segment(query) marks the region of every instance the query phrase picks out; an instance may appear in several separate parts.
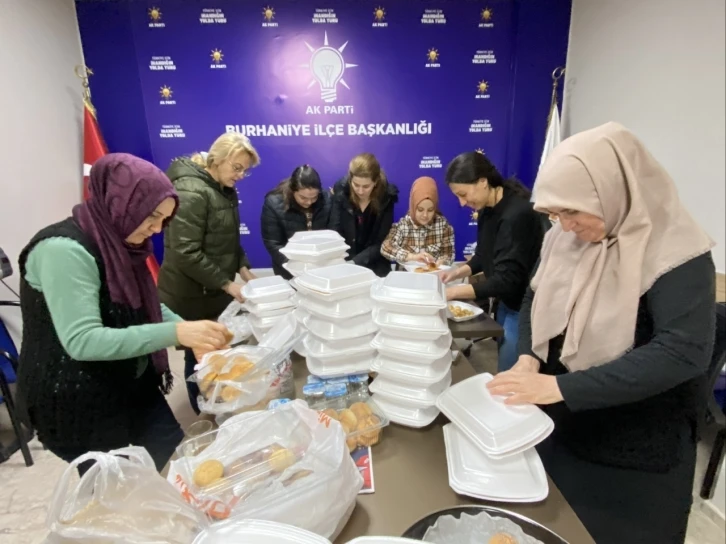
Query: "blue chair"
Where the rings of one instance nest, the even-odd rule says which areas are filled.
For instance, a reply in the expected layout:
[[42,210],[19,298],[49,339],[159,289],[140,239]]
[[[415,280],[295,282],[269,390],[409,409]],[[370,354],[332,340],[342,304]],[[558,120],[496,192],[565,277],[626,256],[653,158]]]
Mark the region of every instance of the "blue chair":
[[[21,417],[9,385],[17,381],[18,353],[14,343],[4,322],[0,318],[0,404],[6,404],[16,438],[14,443],[7,445],[0,444],[0,462],[4,462],[20,447],[26,466],[32,466],[34,462],[28,446],[28,439],[33,435],[32,431],[28,432],[30,426],[27,417]],[[15,301],[0,301],[0,306],[9,307],[19,307],[19,303]]]

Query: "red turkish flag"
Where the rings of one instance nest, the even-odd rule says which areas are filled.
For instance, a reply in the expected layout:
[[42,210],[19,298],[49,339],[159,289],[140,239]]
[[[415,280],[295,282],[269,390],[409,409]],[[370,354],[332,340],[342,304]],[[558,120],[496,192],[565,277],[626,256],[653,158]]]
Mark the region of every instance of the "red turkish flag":
[[[109,152],[100,131],[96,117],[88,103],[86,103],[84,109],[84,154],[83,177],[83,198],[85,202],[89,197],[88,185],[91,166],[101,157]],[[147,260],[147,266],[156,284],[158,279],[159,265],[154,255],[150,255]]]

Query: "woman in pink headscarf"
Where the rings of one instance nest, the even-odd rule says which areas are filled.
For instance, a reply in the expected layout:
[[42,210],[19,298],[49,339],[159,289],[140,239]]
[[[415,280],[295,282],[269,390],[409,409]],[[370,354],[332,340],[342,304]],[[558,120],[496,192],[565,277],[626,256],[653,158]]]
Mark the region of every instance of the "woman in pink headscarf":
[[19,368],[19,388],[40,441],[51,451],[68,462],[89,451],[104,451],[134,444],[146,447],[160,470],[184,436],[164,397],[172,385],[166,348],[179,345],[205,352],[225,346],[225,327],[209,321],[185,322],[161,304],[145,261],[152,251],[150,236],[161,231],[179,206],[176,194],[167,176],[154,165],[129,154],[108,154],[95,163],[90,174],[90,200],[74,208],[72,217],[39,231],[20,255],[21,303],[24,326]]
[[519,360],[511,371],[499,374],[487,385],[493,394],[510,396],[505,402],[541,404],[555,422],[555,432],[537,448],[549,473],[598,544],[684,543],[690,507],[696,455],[696,433],[704,400],[702,388],[713,348],[714,328],[715,270],[710,251],[714,243],[680,203],[674,184],[669,175],[632,133],[614,122],[565,139],[557,148],[541,170],[535,185],[535,208],[557,220],[544,242],[539,266],[521,308]]

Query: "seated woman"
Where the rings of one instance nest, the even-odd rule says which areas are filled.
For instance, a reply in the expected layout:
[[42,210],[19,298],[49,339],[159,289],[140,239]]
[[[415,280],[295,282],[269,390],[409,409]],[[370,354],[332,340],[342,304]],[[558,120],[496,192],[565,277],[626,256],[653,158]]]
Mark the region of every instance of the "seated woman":
[[544,234],[549,225],[546,216],[534,211],[530,199],[530,193],[517,179],[505,179],[484,154],[476,152],[459,154],[447,167],[446,182],[462,206],[467,206],[478,213],[477,247],[474,255],[465,265],[440,273],[442,279],[445,283],[483,272],[484,279],[473,284],[458,285],[447,288],[448,299],[497,299],[496,320],[504,328],[504,334],[499,340],[499,371],[510,369],[517,360],[517,349],[519,310],[530,276],[538,258]]
[[453,262],[455,257],[454,234],[453,228],[438,210],[438,193],[435,180],[429,177],[421,177],[414,181],[411,189],[409,211],[398,223],[394,224],[381,247],[381,254],[388,259],[402,264],[411,261],[415,261],[428,264],[449,265]]
[[134,444],[147,448],[160,471],[184,436],[164,396],[172,386],[166,348],[179,345],[202,352],[225,347],[225,327],[211,321],[185,322],[160,303],[146,260],[152,252],[151,235],[160,232],[177,210],[177,195],[165,174],[149,162],[127,154],[109,154],[99,159],[90,171],[90,200],[74,208],[73,217],[41,230],[21,253],[19,261],[21,273],[21,305],[24,325],[18,382],[39,440],[53,453],[69,462],[89,451],[106,451]]
[[369,268],[379,276],[386,276],[391,270],[391,263],[381,255],[381,245],[390,231],[393,221],[394,206],[398,199],[398,187],[389,183],[375,156],[369,153],[361,153],[351,160],[348,174],[335,184],[331,214],[331,229],[339,232],[349,246],[349,260],[355,264]]
[[555,423],[555,431],[538,449],[547,471],[598,544],[684,543],[692,499],[697,431],[705,401],[705,372],[709,366],[714,338],[715,269],[710,251],[714,243],[680,203],[675,185],[665,170],[631,132],[614,122],[575,135],[559,144],[540,171],[535,186],[535,208],[558,219],[543,245],[541,261],[521,307],[519,359],[512,371],[500,374],[487,385],[493,394],[511,395],[505,402],[542,404]]
[[[179,209],[164,234],[165,253],[158,280],[160,300],[184,319],[205,319],[216,320],[234,298],[242,302],[241,285],[234,281],[238,272],[244,282],[254,278],[245,252],[240,243],[239,196],[235,187],[237,182],[249,176],[251,169],[260,163],[259,156],[247,137],[235,132],[222,134],[212,145],[208,153],[197,153],[188,158],[180,158],[173,161],[167,173],[179,195]],[[197,361],[191,350],[185,350],[185,379],[192,375]],[[198,384],[186,381],[191,407],[199,414],[197,403]]]
[[329,228],[332,196],[327,191],[323,191],[319,175],[316,170],[307,164],[296,168],[288,179],[282,182],[266,195],[261,216],[261,231],[264,244],[271,256],[274,273],[288,279],[293,277],[282,265],[289,260],[279,250],[285,246],[294,233],[301,231],[321,230]]

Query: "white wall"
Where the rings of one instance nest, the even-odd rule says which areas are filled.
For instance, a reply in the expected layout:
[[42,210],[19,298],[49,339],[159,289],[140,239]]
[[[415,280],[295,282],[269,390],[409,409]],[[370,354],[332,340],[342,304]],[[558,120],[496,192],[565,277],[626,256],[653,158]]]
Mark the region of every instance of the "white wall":
[[[3,172],[0,178],[0,245],[11,259],[16,273],[6,281],[16,289],[18,284],[17,259],[21,249],[40,228],[68,216],[73,205],[81,200],[82,166],[82,99],[80,81],[74,74],[74,67],[83,63],[74,0],[3,0],[0,18],[0,65],[2,72],[0,90],[0,154],[3,158]],[[20,311],[0,308],[0,315],[16,338],[20,330]],[[0,284],[0,299],[12,299],[12,295]]]
[[563,111],[563,131],[565,136],[611,121],[618,121],[629,128],[641,138],[674,178],[682,201],[718,244],[714,251],[717,270],[726,271],[726,234],[725,107],[725,41],[724,34],[725,2],[721,0],[699,0],[695,2],[676,0],[573,0]]

